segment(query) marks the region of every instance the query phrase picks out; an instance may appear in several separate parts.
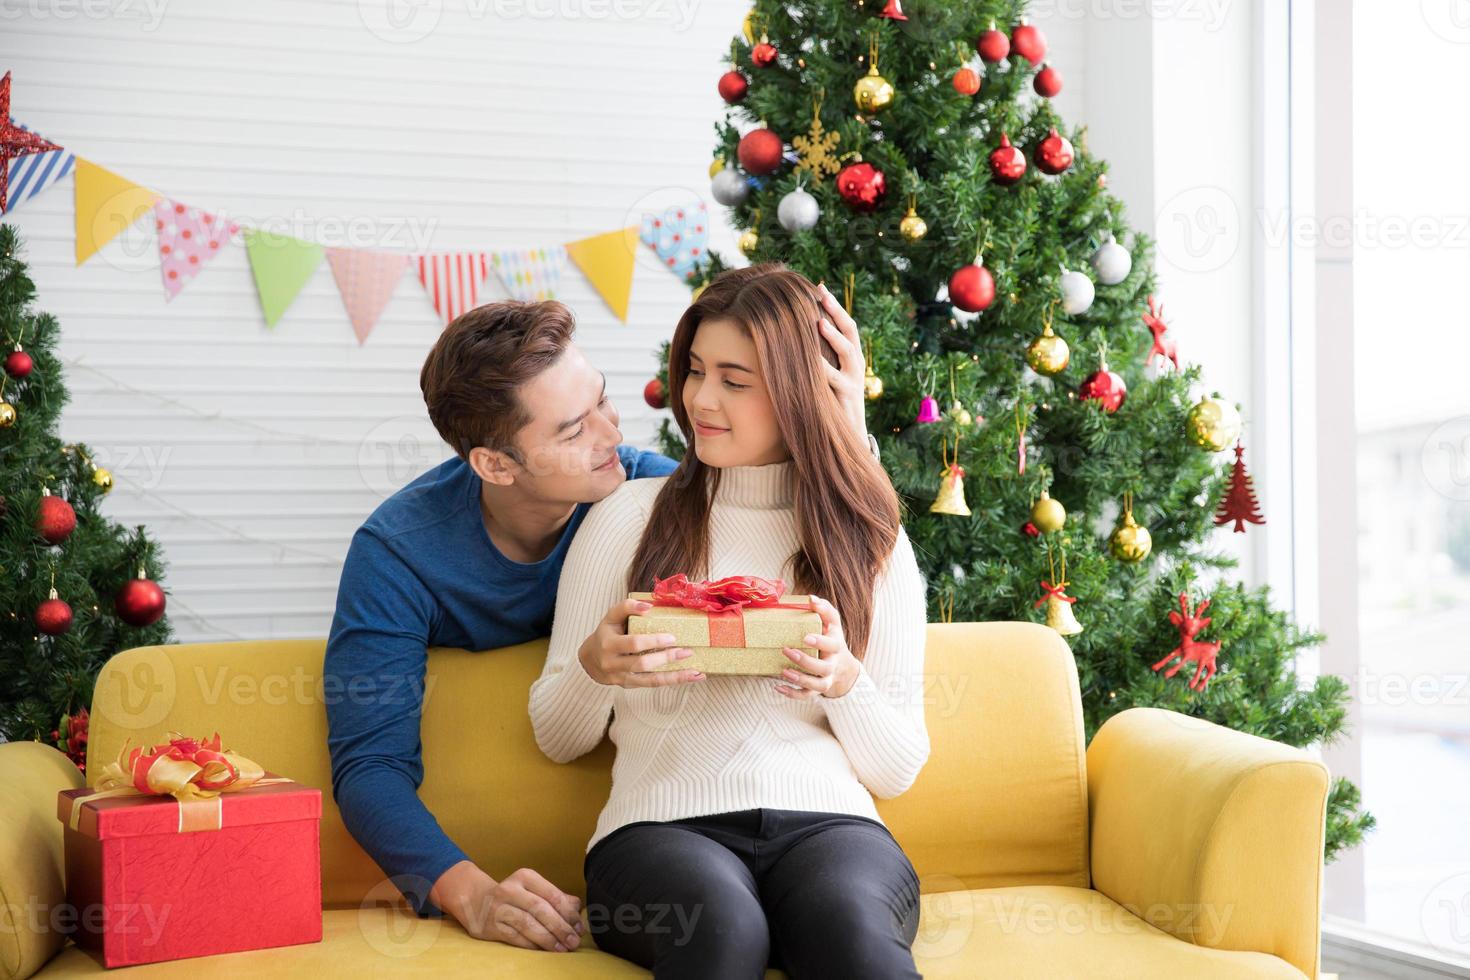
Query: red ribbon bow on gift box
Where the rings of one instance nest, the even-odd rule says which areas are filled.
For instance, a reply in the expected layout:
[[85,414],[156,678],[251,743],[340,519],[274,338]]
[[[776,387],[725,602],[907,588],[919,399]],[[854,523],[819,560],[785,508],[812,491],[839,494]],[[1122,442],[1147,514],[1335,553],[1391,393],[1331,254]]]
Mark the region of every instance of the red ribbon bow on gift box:
[[746,646],[743,612],[746,608],[811,610],[809,603],[784,603],[778,600],[785,594],[786,584],[782,579],[766,579],[750,576],[732,576],[712,581],[691,582],[683,573],[655,581],[652,603],[658,606],[675,606],[704,611],[709,619],[709,643],[711,647],[738,648]]
[[[680,606],[716,613],[735,611],[743,607],[781,607],[780,599],[785,593],[786,583],[780,579],[771,580],[750,576],[732,576],[712,581],[692,582],[681,572],[671,577],[657,580],[653,590],[653,604],[663,606]],[[787,604],[794,608],[805,608],[794,604]]]

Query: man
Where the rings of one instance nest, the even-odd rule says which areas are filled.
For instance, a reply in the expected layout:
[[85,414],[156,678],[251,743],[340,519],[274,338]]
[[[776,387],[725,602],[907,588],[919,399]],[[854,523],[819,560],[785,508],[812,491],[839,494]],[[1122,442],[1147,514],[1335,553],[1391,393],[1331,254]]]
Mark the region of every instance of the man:
[[[569,950],[579,945],[580,902],[529,868],[495,881],[450,840],[416,794],[423,777],[419,728],[428,646],[491,650],[549,635],[561,567],[570,542],[590,506],[628,479],[667,475],[677,465],[665,456],[620,445],[619,415],[606,396],[606,380],[571,341],[575,319],[561,302],[504,302],[477,307],[448,325],[425,361],[420,380],[430,419],[457,456],[422,474],[377,507],[354,535],[344,565],[323,668],[325,689],[352,694],[326,699],[334,795],[348,829],[421,915],[451,914],[474,936],[530,948]],[[827,317],[815,326],[838,355],[839,367],[828,366],[829,381],[855,427],[864,435],[863,362],[856,326],[824,286],[820,289]],[[593,639],[604,653],[653,656],[641,668],[668,661],[667,653],[646,654],[662,638],[626,636],[626,612],[614,610]],[[643,673],[650,683],[669,675]]]

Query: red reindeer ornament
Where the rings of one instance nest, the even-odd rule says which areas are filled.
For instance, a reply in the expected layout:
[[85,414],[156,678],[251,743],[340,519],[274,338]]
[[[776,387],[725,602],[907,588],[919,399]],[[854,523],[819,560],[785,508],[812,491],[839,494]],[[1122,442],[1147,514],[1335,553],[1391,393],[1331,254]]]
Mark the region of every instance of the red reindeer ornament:
[[1198,633],[1210,625],[1212,617],[1201,616],[1212,600],[1206,599],[1191,614],[1188,593],[1182,591],[1178,597],[1182,612],[1170,611],[1168,620],[1177,626],[1180,634],[1180,644],[1165,657],[1152,666],[1153,671],[1158,671],[1175,658],[1180,660],[1165,672],[1165,677],[1172,677],[1189,661],[1197,664],[1195,672],[1189,683],[1191,689],[1203,691],[1216,671],[1216,659],[1222,643],[1201,641],[1195,638]]

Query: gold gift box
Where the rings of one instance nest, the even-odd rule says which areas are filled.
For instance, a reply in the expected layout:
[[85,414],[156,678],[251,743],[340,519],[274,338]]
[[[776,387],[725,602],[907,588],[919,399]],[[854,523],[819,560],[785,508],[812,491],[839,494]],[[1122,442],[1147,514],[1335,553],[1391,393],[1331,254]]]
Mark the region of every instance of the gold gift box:
[[[782,651],[785,646],[815,654],[816,650],[804,642],[805,635],[822,633],[822,622],[817,613],[807,608],[798,609],[750,607],[742,610],[745,638],[745,646],[711,646],[710,614],[702,609],[656,605],[646,613],[628,617],[629,635],[660,633],[674,635],[676,647],[690,648],[692,656],[652,669],[658,671],[698,669],[706,674],[780,676],[784,667],[798,669]],[[808,605],[809,595],[787,595],[780,598],[782,603]],[[628,597],[653,602],[653,593],[635,592]]]

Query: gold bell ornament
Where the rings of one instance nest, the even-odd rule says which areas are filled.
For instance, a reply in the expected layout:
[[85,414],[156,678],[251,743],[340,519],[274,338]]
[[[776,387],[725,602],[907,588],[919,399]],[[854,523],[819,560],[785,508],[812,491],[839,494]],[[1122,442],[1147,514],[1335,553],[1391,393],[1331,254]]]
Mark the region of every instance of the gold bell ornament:
[[1033,371],[1044,376],[1054,376],[1062,372],[1068,365],[1070,358],[1070,351],[1067,342],[1053,332],[1051,311],[1049,308],[1045,321],[1042,334],[1033,340],[1027,348],[1025,357],[1027,363]]
[[854,100],[859,111],[869,115],[879,113],[893,103],[895,95],[894,85],[879,73],[877,62],[878,49],[876,32],[870,44],[869,72],[854,85]]
[[971,512],[965,500],[963,483],[964,469],[958,465],[958,437],[953,460],[948,456],[947,438],[941,443],[944,462],[944,472],[939,493],[930,508],[930,512],[955,516],[970,516]]
[[1048,555],[1052,570],[1051,579],[1039,582],[1045,594],[1034,603],[1034,608],[1046,605],[1045,615],[1046,625],[1065,637],[1081,633],[1085,629],[1076,618],[1073,609],[1076,599],[1066,595],[1064,590],[1068,583],[1065,579],[1065,553],[1062,557],[1062,578],[1058,580],[1055,573],[1056,567],[1049,548]]
[[1142,561],[1151,551],[1151,535],[1147,528],[1137,523],[1134,519],[1132,509],[1132,491],[1124,493],[1124,498],[1121,522],[1111,535],[1109,541],[1110,552],[1114,558],[1125,562],[1134,563]]
[[1048,533],[1061,530],[1065,523],[1066,517],[1066,511],[1063,505],[1055,499],[1050,497],[1047,491],[1043,490],[1040,496],[1031,508],[1031,521],[1041,533]]

